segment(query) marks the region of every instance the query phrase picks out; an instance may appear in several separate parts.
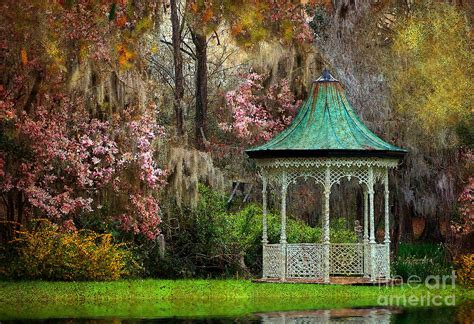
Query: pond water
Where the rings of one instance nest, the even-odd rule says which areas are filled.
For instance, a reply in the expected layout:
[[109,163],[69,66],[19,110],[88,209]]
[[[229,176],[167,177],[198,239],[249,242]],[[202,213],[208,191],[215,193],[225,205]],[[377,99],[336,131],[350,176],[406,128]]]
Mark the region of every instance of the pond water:
[[[153,312],[146,312],[141,315],[134,312],[121,311],[114,315],[113,306],[107,314],[98,315],[91,312],[91,308],[84,309],[80,306],[75,309],[70,309],[65,312],[58,311],[60,315],[58,319],[54,314],[36,313],[37,317],[33,317],[26,311],[17,314],[17,318],[12,318],[12,313],[7,316],[0,308],[0,323],[118,323],[306,323],[414,323],[419,324],[430,323],[474,323],[474,302],[463,302],[455,307],[424,307],[420,308],[376,307],[343,308],[327,309],[302,309],[291,311],[280,311],[276,310],[247,313],[211,315],[213,310],[212,305],[190,305],[193,310],[202,309],[202,313],[193,311],[193,315],[188,316],[184,313],[174,314],[168,310],[165,314],[159,311],[159,306],[155,305],[156,317]],[[236,308],[240,307],[236,303]]]

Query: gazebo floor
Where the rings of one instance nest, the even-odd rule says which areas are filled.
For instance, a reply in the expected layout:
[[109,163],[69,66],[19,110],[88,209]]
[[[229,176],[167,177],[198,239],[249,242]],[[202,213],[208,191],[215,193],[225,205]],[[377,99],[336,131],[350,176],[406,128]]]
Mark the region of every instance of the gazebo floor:
[[[399,279],[378,279],[371,282],[369,278],[357,277],[349,277],[335,276],[331,276],[329,284],[344,285],[374,286],[383,285],[399,285],[403,282]],[[253,279],[252,282],[259,283],[294,283],[317,284],[328,284],[319,279],[303,278],[288,278],[284,280],[277,278],[262,278],[258,279]]]

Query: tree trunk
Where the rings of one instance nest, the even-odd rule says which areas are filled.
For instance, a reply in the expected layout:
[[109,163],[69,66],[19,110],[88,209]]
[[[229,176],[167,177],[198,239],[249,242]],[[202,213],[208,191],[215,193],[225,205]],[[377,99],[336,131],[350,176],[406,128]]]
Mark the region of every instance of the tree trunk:
[[393,231],[391,239],[391,251],[392,251],[395,258],[398,254],[398,248],[400,243],[401,237],[401,233],[403,226],[403,218],[402,209],[399,203],[396,203],[394,207],[394,213],[395,217],[394,218]]
[[207,132],[207,106],[208,100],[207,77],[207,41],[205,36],[198,33],[192,32],[192,37],[196,50],[196,83],[195,98],[196,102],[195,121],[195,145],[198,150],[205,150],[205,135]]
[[42,82],[42,72],[40,71],[34,71],[33,74],[34,74],[33,79],[34,77],[33,85],[31,90],[24,105],[23,109],[26,113],[30,113],[31,109],[32,106],[38,94],[41,82]]
[[393,226],[392,247],[392,251],[394,251],[394,255],[397,255],[399,244],[404,241],[408,242],[413,240],[413,235],[411,218],[413,214],[412,207],[406,205],[406,203],[397,200],[394,207],[394,222]]
[[441,234],[439,226],[439,222],[437,218],[432,217],[429,217],[425,218],[425,226],[423,232],[420,237],[419,240],[423,242],[438,243],[444,241]]
[[182,101],[184,94],[184,85],[183,66],[183,62],[181,50],[181,43],[180,22],[179,20],[176,0],[170,0],[171,12],[172,36],[172,44],[173,50],[175,87],[174,92],[174,107],[176,123],[176,134],[178,138],[184,135],[184,118],[183,114]]

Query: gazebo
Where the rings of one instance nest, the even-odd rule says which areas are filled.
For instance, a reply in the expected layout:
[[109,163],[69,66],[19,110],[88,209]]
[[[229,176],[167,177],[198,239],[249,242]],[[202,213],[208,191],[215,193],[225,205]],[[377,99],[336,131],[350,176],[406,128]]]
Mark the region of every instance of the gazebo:
[[[408,152],[401,148],[388,144],[373,133],[365,126],[354,112],[345,95],[342,85],[326,69],[320,78],[313,82],[309,98],[303,104],[290,126],[267,143],[246,151],[249,157],[256,160],[263,183],[263,273],[262,280],[275,281],[305,281],[329,283],[332,276],[349,276],[360,277],[362,281],[373,282],[390,278],[389,183],[389,169],[397,166],[399,159]],[[311,178],[322,187],[324,195],[322,217],[322,243],[287,243],[286,228],[287,215],[286,206],[288,186],[300,178]],[[330,196],[332,186],[342,180],[355,178],[363,188],[364,207],[362,243],[330,243]],[[267,187],[270,185],[281,190],[281,226],[280,243],[269,245],[267,233]],[[383,183],[384,191],[384,242],[376,242],[374,218],[374,183]]]

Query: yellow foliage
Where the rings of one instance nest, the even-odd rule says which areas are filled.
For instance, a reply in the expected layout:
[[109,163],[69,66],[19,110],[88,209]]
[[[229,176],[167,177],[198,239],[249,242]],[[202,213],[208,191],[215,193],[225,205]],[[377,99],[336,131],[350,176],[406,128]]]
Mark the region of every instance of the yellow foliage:
[[229,19],[231,22],[231,35],[236,37],[237,44],[246,48],[250,48],[262,41],[268,39],[270,35],[267,28],[268,26],[264,25],[264,17],[262,16],[262,12],[265,7],[263,3],[255,4],[242,4],[239,5],[235,4],[230,4],[228,8],[231,13],[231,18]]
[[136,23],[135,30],[135,34],[139,34],[151,29],[151,28],[153,24],[152,20],[148,17],[146,17],[141,19]]
[[466,300],[468,301],[462,301],[464,302],[458,304],[456,308],[456,317],[454,321],[453,319],[453,322],[458,323],[467,323],[465,324],[472,323],[474,316],[474,301],[470,300]]
[[459,281],[464,285],[468,287],[474,287],[474,253],[462,255],[455,260],[455,265],[456,263],[457,269],[456,274]]
[[152,54],[156,54],[158,52],[159,48],[160,47],[156,44],[153,44],[150,49],[150,51]]
[[433,3],[426,8],[418,10],[411,16],[401,21],[396,29],[392,48],[393,58],[388,71],[393,98],[397,111],[415,120],[427,131],[441,131],[445,129],[454,128],[471,113],[471,107],[474,93],[471,80],[474,60],[470,50],[469,27],[465,16],[452,5],[439,3]]
[[86,61],[89,54],[89,46],[87,44],[83,43],[81,43],[79,49],[79,55],[80,61]]
[[22,278],[54,280],[115,280],[127,274],[126,265],[131,259],[131,253],[121,248],[119,244],[114,244],[110,234],[100,234],[90,231],[76,231],[68,232],[60,231],[58,227],[46,220],[40,220],[36,229],[32,231],[19,231],[19,238],[12,242],[18,255],[15,264],[12,268],[12,275]]
[[294,34],[293,29],[293,24],[291,21],[287,20],[286,20],[282,22],[281,27],[283,31],[283,38],[288,41],[292,39]]
[[62,51],[59,49],[57,41],[53,40],[45,39],[44,43],[46,54],[51,58],[55,65],[64,71],[66,70],[65,63],[65,58]]

